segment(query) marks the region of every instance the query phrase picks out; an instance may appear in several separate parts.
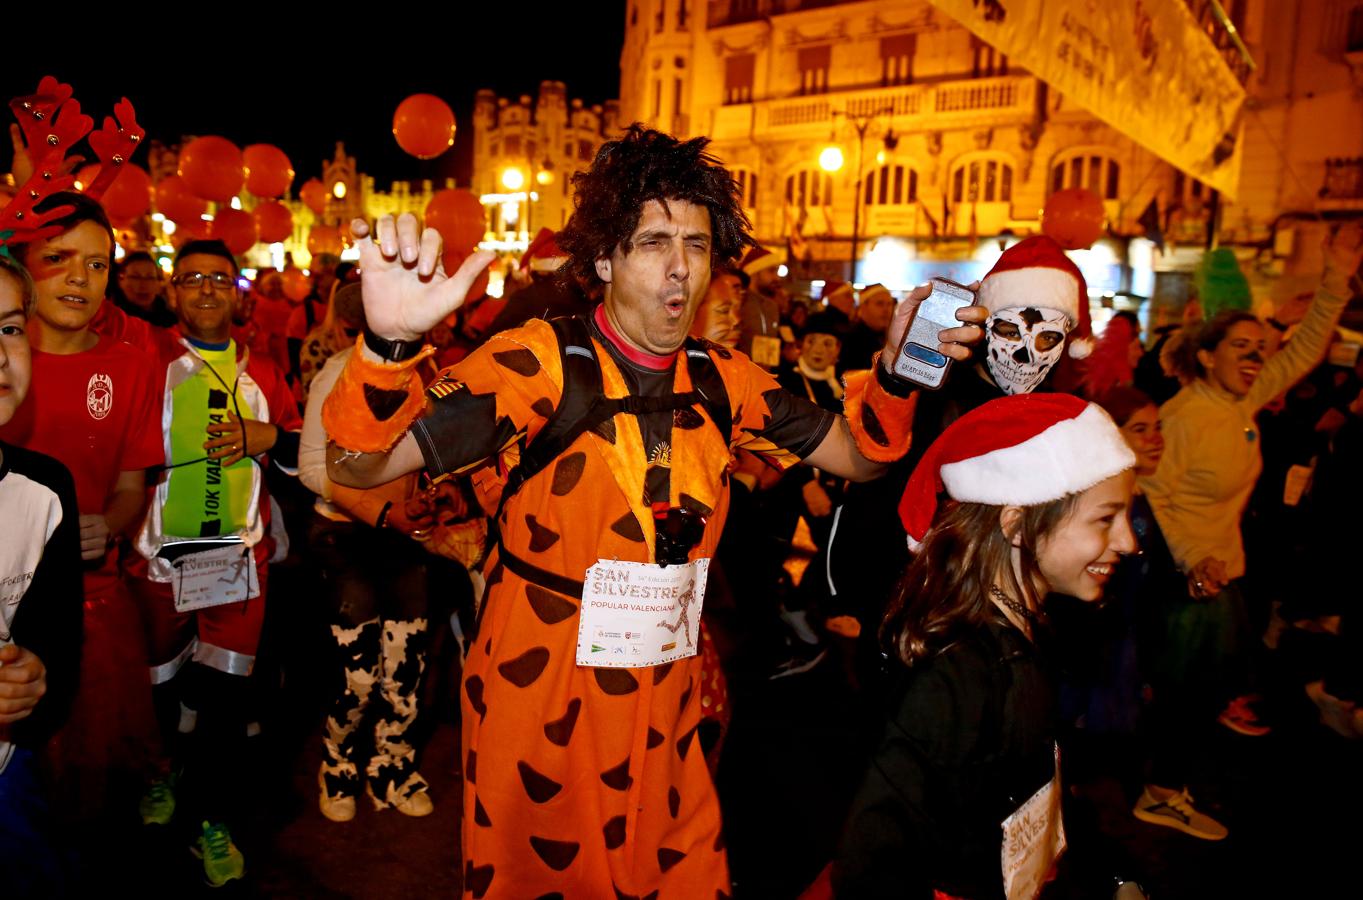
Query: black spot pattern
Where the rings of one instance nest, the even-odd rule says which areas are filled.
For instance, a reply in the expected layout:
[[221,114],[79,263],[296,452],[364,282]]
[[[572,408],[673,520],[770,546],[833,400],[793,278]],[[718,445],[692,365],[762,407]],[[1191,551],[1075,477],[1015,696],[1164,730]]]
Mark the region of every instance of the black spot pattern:
[[531,410],[544,419],[551,416],[555,409],[553,402],[548,399],[543,397],[538,399],[531,404]]
[[617,431],[615,423],[613,419],[608,419],[597,426],[592,432],[612,445],[616,442]]
[[471,705],[481,718],[486,714],[487,708],[483,698],[484,684],[480,676],[472,676],[465,681],[465,690]]
[[665,680],[672,670],[674,663],[670,662],[653,667],[653,684],[656,686],[660,684]]
[[622,763],[600,774],[601,781],[612,789],[620,791],[628,790],[633,780],[629,773],[630,758],[626,757]]
[[527,526],[531,533],[529,548],[532,552],[543,552],[552,546],[560,539],[560,535],[552,530],[538,523],[536,517],[532,514],[526,514],[526,520]]
[[564,716],[557,720],[548,723],[542,728],[546,737],[551,743],[561,747],[567,747],[576,725],[582,702],[580,698],[573,698],[569,703],[567,710]]
[[603,829],[603,836],[607,850],[613,850],[623,845],[626,837],[626,816],[620,815],[608,820]]
[[726,846],[722,829],[717,835],[713,845],[713,850],[716,852],[722,852]]
[[475,798],[474,822],[481,827],[491,827],[492,824],[488,815],[479,798]]
[[594,668],[592,671],[596,681],[601,690],[607,694],[617,696],[631,693],[638,689],[638,681],[627,669],[619,669]]
[[476,751],[469,750],[467,755],[464,773],[467,780],[471,784],[476,783]]
[[684,711],[689,702],[693,692],[694,686],[694,682],[688,678],[688,685],[681,697],[679,707],[679,714]]
[[673,427],[683,430],[694,430],[702,427],[705,423],[704,418],[696,411],[690,408],[674,410]]
[[494,869],[493,865],[475,866],[471,861],[466,864],[464,883],[464,889],[471,892],[475,900],[480,900],[487,892],[492,882],[494,875]]
[[862,426],[868,437],[876,444],[888,447],[890,442],[884,428],[874,410],[869,404],[862,403]]
[[556,496],[564,496],[573,490],[577,485],[585,469],[586,453],[580,451],[560,456],[555,465],[552,480],[551,493]]
[[526,793],[533,802],[542,804],[550,800],[561,791],[562,785],[539,772],[523,760],[517,762],[517,767]]
[[675,819],[679,815],[680,799],[680,794],[676,787],[670,787],[668,794],[668,806],[671,817]]
[[363,393],[366,404],[372,415],[380,422],[386,421],[398,412],[408,397],[408,392],[401,390],[382,389],[366,383],[363,388]]
[[500,365],[522,376],[531,377],[540,371],[540,363],[530,350],[522,348],[514,350],[497,352],[492,354],[494,360]]
[[543,646],[531,648],[515,658],[498,665],[498,671],[505,679],[518,687],[525,687],[533,683],[542,673],[550,657],[550,651]]
[[677,750],[681,758],[685,759],[690,748],[697,731],[698,726],[694,726],[683,735],[677,742]]
[[660,848],[657,852],[657,856],[660,868],[665,873],[686,857],[686,853],[678,850],[667,848]]
[[646,740],[646,749],[652,749],[658,746],[664,742],[665,738],[662,733],[649,726],[647,733]]
[[628,512],[609,526],[611,531],[628,540],[642,543],[645,539],[642,528],[633,512]]
[[532,836],[529,840],[533,849],[545,864],[556,871],[562,871],[568,868],[574,860],[580,848],[580,844],[576,842],[561,841]]
[[525,589],[529,603],[538,618],[546,624],[552,625],[564,621],[577,612],[578,607],[562,596],[533,584],[527,584]]

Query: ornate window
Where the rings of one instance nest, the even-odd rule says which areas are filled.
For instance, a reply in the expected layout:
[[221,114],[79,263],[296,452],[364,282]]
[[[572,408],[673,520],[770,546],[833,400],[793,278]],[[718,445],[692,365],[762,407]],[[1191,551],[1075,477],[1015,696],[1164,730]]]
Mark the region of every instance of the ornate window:
[[822,206],[831,206],[833,202],[833,180],[831,174],[817,169],[805,169],[792,174],[786,179],[785,192],[785,203],[804,208]]
[[863,201],[866,206],[883,205],[905,205],[913,203],[917,198],[917,172],[910,167],[900,164],[888,164],[868,173],[863,184]]
[[1056,160],[1051,171],[1050,192],[1076,187],[1090,190],[1104,200],[1119,200],[1120,166],[1104,149],[1069,150]]
[[999,154],[983,154],[966,157],[957,163],[950,180],[951,198],[953,203],[974,202],[1011,202],[1014,171],[1012,163],[1005,157]]
[[757,178],[756,173],[748,169],[739,167],[729,167],[737,186],[741,204],[744,208],[755,209],[757,205]]

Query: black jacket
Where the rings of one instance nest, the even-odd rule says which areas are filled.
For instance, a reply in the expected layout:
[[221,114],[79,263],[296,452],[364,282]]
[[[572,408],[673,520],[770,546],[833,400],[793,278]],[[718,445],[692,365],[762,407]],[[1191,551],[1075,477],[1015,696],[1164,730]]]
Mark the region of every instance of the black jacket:
[[1055,688],[1049,668],[1037,647],[1008,623],[1001,621],[967,632],[940,653],[899,674],[888,708],[884,730],[854,801],[833,868],[835,895],[850,898],[931,898],[934,889],[974,900],[993,900],[1004,896],[1001,862],[1002,822],[1053,777],[1056,724]]

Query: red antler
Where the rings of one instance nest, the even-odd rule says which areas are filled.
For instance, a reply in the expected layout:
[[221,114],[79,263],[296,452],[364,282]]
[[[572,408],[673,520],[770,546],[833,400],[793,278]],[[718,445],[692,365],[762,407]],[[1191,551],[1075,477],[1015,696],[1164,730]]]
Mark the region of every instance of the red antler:
[[84,193],[94,199],[99,200],[120,172],[122,166],[137,148],[146,133],[136,122],[134,107],[125,96],[113,109],[118,121],[111,117],[106,117],[102,129],[90,135],[89,143],[100,160],[100,169],[93,181],[84,188]]

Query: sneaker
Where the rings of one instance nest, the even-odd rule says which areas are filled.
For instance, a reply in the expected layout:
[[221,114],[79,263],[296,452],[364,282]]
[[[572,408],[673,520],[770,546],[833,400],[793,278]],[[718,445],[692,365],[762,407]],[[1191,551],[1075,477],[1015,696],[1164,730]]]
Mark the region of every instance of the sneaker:
[[177,778],[172,774],[163,778],[159,778],[151,782],[146,791],[139,801],[139,811],[144,825],[167,825],[172,821],[176,805],[175,790]]
[[769,676],[769,680],[774,680],[807,672],[811,670],[827,657],[827,649],[819,644],[811,644],[795,639],[792,643],[792,655],[778,665],[773,673]]
[[1132,811],[1135,817],[1145,822],[1172,828],[1203,840],[1218,841],[1228,836],[1228,828],[1194,807],[1192,798],[1186,789],[1172,793],[1165,800],[1157,800],[1147,785]]
[[332,795],[328,793],[325,781],[325,770],[321,769],[319,773],[319,808],[324,817],[331,821],[340,823],[352,820],[356,814],[356,798],[352,795],[344,794]]
[[214,824],[204,821],[201,826],[202,833],[193,852],[202,859],[206,883],[213,887],[221,887],[229,881],[242,878],[244,874],[244,856],[232,841],[227,827],[222,824]]
[[1249,697],[1238,697],[1230,702],[1218,717],[1218,722],[1224,726],[1242,735],[1255,737],[1269,734],[1271,730],[1269,726],[1261,724],[1258,718],[1249,706]]

